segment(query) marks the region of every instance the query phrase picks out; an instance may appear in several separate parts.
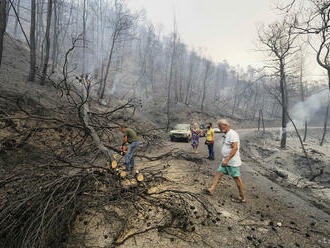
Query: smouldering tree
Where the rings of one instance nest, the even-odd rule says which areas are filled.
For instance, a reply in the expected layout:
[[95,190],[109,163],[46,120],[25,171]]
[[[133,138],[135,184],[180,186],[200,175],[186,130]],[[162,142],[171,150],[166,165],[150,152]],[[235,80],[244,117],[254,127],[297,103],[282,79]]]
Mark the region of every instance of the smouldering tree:
[[307,21],[305,22],[304,27],[300,27],[296,24],[296,28],[301,31],[308,34],[315,34],[319,41],[317,47],[312,46],[316,52],[316,59],[318,63],[322,68],[326,70],[328,78],[328,84],[329,90],[325,115],[323,133],[320,143],[321,147],[323,145],[327,131],[327,126],[329,117],[330,99],[330,63],[329,59],[330,49],[330,37],[329,33],[330,21],[330,1],[320,1],[310,0],[314,8],[309,17]]
[[212,72],[212,68],[211,66],[212,64],[210,60],[206,59],[204,59],[203,62],[205,69],[203,79],[203,86],[202,95],[201,108],[201,112],[205,111],[204,110],[204,104],[207,93],[207,84],[210,78]]
[[288,64],[290,57],[297,51],[294,45],[297,35],[293,31],[293,26],[286,19],[281,22],[276,22],[270,25],[262,30],[259,30],[258,37],[259,35],[259,41],[261,45],[265,50],[271,59],[268,67],[274,70],[275,74],[279,79],[281,99],[282,113],[282,127],[281,144],[281,148],[285,148],[286,146],[287,131],[288,115],[288,98],[286,76],[286,72],[288,69]]
[[[111,37],[110,42],[110,46],[108,59],[104,77],[102,81],[100,93],[100,99],[104,99],[105,90],[107,86],[107,82],[110,71],[111,63],[112,65],[113,56],[115,51],[115,47],[121,42],[126,39],[131,38],[131,32],[136,23],[138,16],[136,15],[132,15],[130,11],[126,9],[122,3],[116,0],[115,5],[115,11],[114,16],[110,22],[112,29]],[[112,84],[108,87],[112,88]]]
[[329,116],[330,104],[330,64],[329,60],[330,48],[330,38],[329,34],[330,20],[330,2],[327,0],[292,0],[290,4],[280,8],[287,15],[291,14],[295,16],[294,28],[295,32],[301,35],[306,35],[312,48],[313,48],[316,54],[316,58],[317,62],[322,68],[326,70],[328,78],[328,82],[329,92],[327,98],[327,104],[326,108],[324,121],[323,134],[320,142],[320,146],[324,144],[325,138],[327,132],[327,128]]
[[185,103],[187,106],[190,102],[190,99],[192,92],[193,85],[195,77],[196,71],[199,65],[198,64],[199,62],[197,58],[198,58],[198,56],[195,51],[191,51],[189,56],[188,71],[188,76],[186,84],[186,90]]

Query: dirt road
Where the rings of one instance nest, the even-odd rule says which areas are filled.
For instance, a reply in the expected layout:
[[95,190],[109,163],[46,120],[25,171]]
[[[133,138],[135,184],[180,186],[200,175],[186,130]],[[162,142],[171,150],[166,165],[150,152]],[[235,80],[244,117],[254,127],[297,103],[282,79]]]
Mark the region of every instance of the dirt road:
[[[309,197],[301,190],[291,187],[285,187],[280,184],[262,161],[248,154],[246,147],[250,138],[255,135],[255,129],[239,129],[238,132],[240,136],[242,144],[242,150],[241,154],[243,162],[241,171],[248,201],[246,204],[239,204],[231,202],[231,198],[238,194],[235,183],[229,178],[225,177],[220,184],[214,196],[210,196],[210,200],[216,204],[221,203],[223,208],[229,216],[228,229],[224,235],[226,241],[216,247],[247,247],[251,245],[251,247],[330,247],[330,220],[329,209],[317,205],[315,201]],[[210,185],[214,173],[221,159],[220,154],[223,138],[223,134],[216,134],[215,153],[216,161],[206,161],[203,173],[206,177],[201,183],[199,187],[201,189]],[[203,144],[205,139],[201,139],[201,144],[199,152],[196,156],[200,158],[207,157],[207,148]],[[174,146],[189,152],[192,149],[190,145],[183,143],[173,143]]]
[[[163,247],[176,248],[199,248],[203,247],[238,248],[256,247],[279,248],[283,247],[290,248],[298,247],[315,248],[330,248],[330,224],[329,207],[325,207],[313,197],[307,189],[284,184],[282,179],[273,173],[266,161],[271,161],[275,153],[270,156],[256,156],[259,148],[268,155],[269,149],[277,149],[279,156],[295,155],[291,150],[282,151],[275,147],[267,148],[268,144],[265,139],[257,137],[255,129],[237,129],[241,139],[241,154],[243,162],[241,170],[248,202],[244,204],[236,203],[231,200],[239,194],[234,181],[230,178],[225,176],[220,183],[214,196],[209,196],[201,193],[203,189],[210,186],[216,169],[221,159],[220,154],[223,138],[223,134],[216,134],[215,152],[216,160],[212,161],[206,159],[208,152],[204,142],[205,138],[201,139],[199,153],[193,155],[191,145],[183,142],[166,142],[165,146],[153,150],[148,156],[157,156],[168,153],[173,148],[180,150],[173,156],[168,156],[158,161],[136,160],[137,169],[158,170],[166,180],[161,183],[156,183],[148,191],[157,192],[167,189],[193,193],[212,210],[212,214],[206,213],[194,198],[184,206],[190,210],[190,229],[184,232],[169,228],[165,230],[153,229],[141,232],[118,247],[133,248],[159,248]],[[103,217],[93,222],[86,227],[78,221],[82,227],[84,238],[83,247],[109,247],[111,231],[113,230],[112,223],[116,223],[118,217],[107,216],[110,224],[103,224]],[[150,224],[154,218],[164,218],[164,214],[155,212],[146,222]],[[80,243],[69,246],[73,248],[82,247]],[[128,233],[139,231],[134,229],[126,231]],[[289,161],[285,156],[284,161]],[[183,156],[175,156],[179,153]]]

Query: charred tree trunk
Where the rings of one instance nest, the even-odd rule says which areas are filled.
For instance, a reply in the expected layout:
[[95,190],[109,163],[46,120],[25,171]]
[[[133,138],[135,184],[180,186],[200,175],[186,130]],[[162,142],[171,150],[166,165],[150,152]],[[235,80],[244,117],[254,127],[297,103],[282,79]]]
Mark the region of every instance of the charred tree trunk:
[[179,84],[178,75],[178,71],[176,68],[174,75],[175,81],[174,79],[175,86],[174,84],[175,88],[174,86],[175,94],[175,103],[178,103],[179,101],[179,86],[178,88]]
[[48,65],[49,61],[50,45],[50,34],[51,20],[52,14],[53,0],[48,0],[47,20],[46,29],[45,39],[46,43],[45,51],[45,55],[42,72],[41,83],[43,85],[44,85],[47,74]]
[[[110,69],[112,62],[113,56],[115,52],[115,45],[116,47],[118,42],[124,42],[125,39],[130,36],[130,30],[134,25],[137,17],[132,15],[131,14],[131,13],[126,11],[123,6],[119,1],[115,1],[115,14],[114,12],[115,17],[112,23],[113,30],[111,36],[111,43],[110,48],[107,65],[104,78],[103,83],[100,87],[100,99],[102,100],[104,97],[107,81],[109,75]],[[114,87],[113,86],[114,79],[112,79],[111,82],[110,88]]]
[[83,66],[82,70],[82,73],[85,73],[86,71],[86,0],[84,0],[83,3],[83,55],[82,68]]
[[[14,33],[15,37],[18,37],[18,23],[19,25],[18,20],[18,18],[15,19]],[[19,18],[20,15],[20,0],[18,0],[17,3],[17,14]]]
[[17,21],[20,26],[22,32],[26,41],[28,46],[30,47],[29,39],[28,38],[23,28],[23,26],[20,20],[19,14],[18,13],[12,1],[13,0],[9,0],[8,4],[9,2],[10,4],[10,8],[7,8],[7,19],[6,24],[8,21],[9,13],[10,9],[13,9]]
[[179,100],[182,104],[184,98],[183,87],[184,76],[183,73],[184,73],[183,70],[184,72],[183,67],[180,71],[180,75],[179,80],[180,83],[179,88]]
[[150,58],[151,56],[150,60],[151,58],[150,65],[150,70],[149,68],[150,73],[150,77],[151,89],[153,93],[155,89],[155,74],[154,76],[155,72],[154,72],[155,70],[154,61],[151,55]]
[[53,39],[52,50],[52,57],[51,55],[52,61],[52,71],[56,70],[55,69],[56,63],[56,56],[58,52],[57,50],[58,44],[58,18],[59,20],[58,13],[58,5],[55,0],[54,2],[54,6],[53,7],[54,11],[54,15],[53,32],[53,36],[52,41]]
[[36,25],[36,0],[31,0],[31,16],[30,35],[30,69],[28,81],[33,81],[35,80],[36,68],[36,39],[35,35],[36,31],[35,29]]
[[[304,105],[305,102],[305,95],[303,81],[303,66],[301,62],[300,69],[300,88],[301,100]],[[307,127],[308,129],[307,117],[305,113],[304,114],[304,133],[303,142],[305,142],[307,137]]]
[[256,86],[254,99],[254,103],[252,107],[253,107],[252,120],[253,121],[255,120],[256,110],[257,112],[257,107],[258,91],[258,85],[256,82]]
[[261,109],[259,110],[258,125],[258,130],[259,132],[262,124],[263,132],[264,134],[265,132],[265,127],[263,114],[263,110]]
[[327,131],[327,127],[329,115],[330,101],[330,97],[328,93],[328,97],[327,101],[328,103],[327,105],[325,117],[324,124],[323,132],[322,137],[320,144],[321,147],[324,144]]
[[270,25],[263,31],[259,33],[259,39],[261,43],[265,46],[270,53],[274,60],[272,61],[276,63],[276,79],[279,73],[280,85],[280,89],[281,99],[278,99],[282,107],[282,129],[281,140],[280,145],[282,149],[286,147],[287,132],[288,114],[288,98],[286,80],[286,72],[287,66],[286,61],[290,60],[290,57],[295,53],[294,48],[295,42],[298,36],[299,35],[293,32],[293,25],[290,23],[288,23],[285,18],[282,23],[276,22]]
[[[60,53],[61,55],[62,50],[64,50],[64,42],[67,36],[68,31],[70,26],[72,22],[72,14],[74,7],[74,3],[75,2],[71,1],[70,10],[67,23],[65,24],[65,28],[62,37],[62,39],[58,41],[57,50],[56,60],[56,64],[57,64],[59,60],[58,57]],[[62,10],[63,12],[63,7]]]
[[205,61],[205,73],[203,83],[203,91],[201,105],[201,112],[205,111],[204,110],[204,103],[206,96],[206,88],[207,88],[206,86],[209,74],[211,63],[210,61],[206,60]]
[[235,84],[233,95],[234,93],[234,103],[232,113],[231,115],[234,117],[234,114],[236,109],[237,101],[237,97],[236,88],[237,88],[239,84],[239,79],[240,81],[239,77],[239,73],[237,71],[237,77],[236,86]]
[[280,89],[281,93],[282,109],[282,127],[281,144],[281,148],[285,148],[286,147],[287,131],[287,126],[288,120],[287,116],[288,108],[288,101],[286,85],[286,77],[284,69],[284,63],[283,59],[280,59]]
[[328,120],[329,116],[330,102],[330,67],[327,71],[328,75],[328,82],[329,90],[327,100],[327,106],[325,116],[323,132],[322,137],[320,144],[321,147],[324,144],[327,131]]
[[103,82],[101,86],[100,99],[103,99],[104,97],[107,81],[110,69],[111,64],[114,51],[114,49],[117,37],[117,33],[115,30],[114,33],[112,37],[112,41],[110,50],[108,59],[107,66],[105,72],[104,79],[103,77]]
[[36,11],[37,15],[36,24],[36,47],[38,54],[40,54],[38,63],[40,70],[41,70],[43,63],[43,56],[44,36],[44,26],[43,19],[44,5],[44,1],[39,1],[39,0],[36,2],[37,6]]
[[167,98],[167,111],[166,109],[167,117],[167,127],[166,125],[167,130],[169,129],[170,125],[170,110],[171,96],[171,92],[173,76],[173,72],[174,62],[176,54],[176,42],[177,36],[176,31],[174,31],[173,36],[173,46],[171,55],[170,72],[169,78],[168,81]]
[[194,66],[192,59],[193,60],[192,56],[194,55],[191,55],[189,69],[188,79],[186,92],[185,103],[187,106],[189,103],[190,98],[190,94],[192,87],[192,81]]
[[3,50],[3,45],[4,37],[6,29],[7,17],[6,19],[7,14],[6,9],[7,11],[7,0],[1,0],[0,5],[0,68],[1,66]]

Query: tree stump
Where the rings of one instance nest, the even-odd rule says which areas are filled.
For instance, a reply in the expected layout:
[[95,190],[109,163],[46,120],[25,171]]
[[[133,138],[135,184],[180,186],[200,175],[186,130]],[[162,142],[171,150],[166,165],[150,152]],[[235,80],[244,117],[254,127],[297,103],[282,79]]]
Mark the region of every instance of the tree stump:
[[123,179],[127,177],[127,172],[126,171],[122,171],[119,173],[121,178],[123,178]]
[[111,167],[112,169],[116,169],[118,165],[117,161],[115,159],[113,162],[112,160]]
[[140,173],[137,169],[135,176],[136,174],[136,179],[138,182],[142,182],[144,179],[144,177],[142,173]]

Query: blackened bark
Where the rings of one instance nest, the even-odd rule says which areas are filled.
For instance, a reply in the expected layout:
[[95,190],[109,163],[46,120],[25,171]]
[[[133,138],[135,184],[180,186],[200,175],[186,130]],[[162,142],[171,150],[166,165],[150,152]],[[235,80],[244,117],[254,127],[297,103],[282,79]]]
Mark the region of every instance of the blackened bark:
[[35,80],[36,68],[36,39],[35,35],[36,19],[36,0],[31,0],[31,17],[30,36],[30,71],[28,80],[30,81],[34,81]]
[[42,86],[45,82],[45,81],[47,74],[48,65],[49,61],[50,45],[50,34],[51,20],[52,14],[53,0],[48,0],[47,20],[46,29],[45,39],[46,43],[45,51],[45,55],[43,67],[41,81]]
[[286,147],[287,129],[287,124],[288,120],[287,116],[288,108],[288,101],[286,85],[286,77],[284,69],[284,62],[282,57],[280,60],[280,86],[282,105],[282,129],[281,144],[281,148],[285,148]]
[[5,0],[1,0],[0,5],[0,68],[1,66],[3,50],[4,35],[5,35],[7,19],[6,18],[7,14],[6,9],[7,5],[7,1]]
[[327,106],[325,116],[323,132],[322,137],[320,144],[321,147],[324,144],[327,131],[328,120],[329,116],[330,102],[330,69],[328,69],[327,72],[328,72],[328,76],[329,90],[327,98]]

